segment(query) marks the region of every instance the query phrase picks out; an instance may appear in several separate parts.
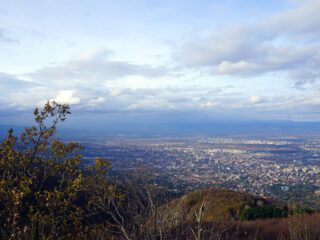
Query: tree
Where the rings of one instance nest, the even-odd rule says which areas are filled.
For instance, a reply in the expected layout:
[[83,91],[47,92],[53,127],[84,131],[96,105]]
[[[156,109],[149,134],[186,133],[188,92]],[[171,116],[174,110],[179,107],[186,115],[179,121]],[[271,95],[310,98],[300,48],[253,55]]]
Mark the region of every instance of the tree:
[[8,136],[2,141],[0,148],[0,235],[2,239],[75,239],[89,229],[83,222],[90,222],[88,211],[88,206],[92,202],[90,198],[92,189],[88,188],[88,183],[95,181],[102,185],[109,185],[108,194],[116,199],[116,192],[106,180],[106,170],[109,165],[108,161],[98,158],[93,166],[83,169],[81,165],[81,153],[82,147],[76,143],[64,143],[55,137],[57,123],[65,121],[70,111],[69,106],[57,104],[56,102],[48,102],[42,110],[35,108],[34,115],[36,125],[25,129],[19,138],[15,137],[11,128],[8,132]]
[[[98,158],[89,166],[82,166],[81,161],[82,146],[74,142],[63,142],[56,137],[56,131],[59,123],[65,121],[70,113],[69,105],[62,105],[55,102],[47,102],[43,109],[36,108],[34,112],[35,125],[24,129],[20,137],[16,137],[11,128],[0,146],[0,239],[132,239],[171,239],[171,229],[167,227],[167,221],[162,221],[160,216],[159,205],[166,200],[166,192],[155,184],[151,171],[140,169],[134,172],[123,174],[121,180],[111,179],[107,174],[110,162],[102,158]],[[176,233],[181,236],[186,229],[184,228]]]

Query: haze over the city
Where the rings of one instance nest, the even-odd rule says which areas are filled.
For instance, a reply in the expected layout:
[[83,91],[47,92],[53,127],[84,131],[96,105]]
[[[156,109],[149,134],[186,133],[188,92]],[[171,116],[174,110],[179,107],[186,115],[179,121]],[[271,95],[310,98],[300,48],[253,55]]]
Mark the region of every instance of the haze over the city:
[[[279,121],[318,122],[320,101],[319,93],[320,67],[320,0],[272,0],[268,1],[236,0],[225,1],[219,0],[184,0],[170,1],[124,0],[118,1],[34,0],[30,1],[0,0],[0,125],[22,125],[28,123],[32,109],[50,100],[70,105],[73,113],[68,126],[78,128],[92,126],[97,128],[122,129],[154,129],[160,126],[159,131],[200,125],[204,127],[213,122],[230,122],[240,124],[244,122],[270,122]],[[302,128],[309,129],[308,123]]]

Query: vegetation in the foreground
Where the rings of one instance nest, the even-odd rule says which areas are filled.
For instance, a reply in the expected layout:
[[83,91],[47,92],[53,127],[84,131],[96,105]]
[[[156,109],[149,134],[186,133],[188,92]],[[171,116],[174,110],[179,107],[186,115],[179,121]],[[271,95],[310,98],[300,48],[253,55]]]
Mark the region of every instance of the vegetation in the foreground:
[[75,142],[64,143],[55,136],[57,124],[65,120],[70,111],[68,105],[60,105],[54,102],[48,102],[43,109],[34,111],[35,125],[24,130],[18,139],[10,129],[7,136],[2,142],[0,148],[0,239],[164,239],[320,239],[320,215],[312,209],[308,209],[271,200],[225,190],[212,189],[195,191],[179,198],[168,201],[163,189],[158,188],[153,182],[149,170],[122,176],[121,181],[113,179],[106,174],[110,163],[106,159],[97,158],[91,166],[81,166],[81,146]]

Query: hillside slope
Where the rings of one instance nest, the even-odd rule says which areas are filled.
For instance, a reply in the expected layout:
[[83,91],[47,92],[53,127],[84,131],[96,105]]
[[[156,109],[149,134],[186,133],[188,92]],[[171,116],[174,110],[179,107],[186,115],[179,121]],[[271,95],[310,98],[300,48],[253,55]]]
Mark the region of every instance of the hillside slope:
[[[157,211],[157,225],[173,236],[177,239],[194,239],[195,232],[200,231],[203,239],[281,239],[293,239],[298,236],[302,239],[306,236],[312,236],[312,239],[320,239],[320,214],[311,209],[292,204],[288,205],[282,202],[255,196],[249,194],[236,192],[224,189],[203,189],[189,193],[162,206]],[[154,220],[150,218],[148,224],[155,224]]]
[[168,221],[177,225],[182,218],[187,223],[193,223],[196,219],[196,215],[202,212],[202,220],[205,222],[210,222],[226,220],[250,220],[262,218],[283,217],[288,216],[288,205],[269,199],[254,196],[244,193],[235,192],[230,190],[222,189],[203,189],[189,193],[166,204],[160,207],[158,211],[161,219],[164,221]]

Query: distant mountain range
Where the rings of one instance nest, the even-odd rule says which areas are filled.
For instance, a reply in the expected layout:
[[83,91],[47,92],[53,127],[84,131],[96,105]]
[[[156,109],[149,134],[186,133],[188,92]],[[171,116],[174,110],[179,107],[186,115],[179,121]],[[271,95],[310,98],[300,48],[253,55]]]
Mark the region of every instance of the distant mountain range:
[[[83,136],[89,137],[92,136],[117,136],[117,135],[146,137],[153,136],[180,136],[201,135],[234,136],[238,135],[243,136],[286,136],[290,135],[307,136],[318,136],[320,133],[320,122],[305,122],[283,121],[232,121],[178,121],[174,122],[166,121],[152,121],[140,122],[136,121],[130,122],[123,121],[115,122],[111,122],[107,121],[103,122],[99,121],[96,123],[79,123],[71,121],[65,124],[61,124],[60,129],[60,133],[68,133],[68,136],[77,138]],[[9,122],[4,124],[0,124],[0,135],[2,135],[12,126],[16,132],[23,130],[24,124],[12,125]]]

